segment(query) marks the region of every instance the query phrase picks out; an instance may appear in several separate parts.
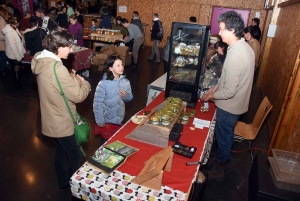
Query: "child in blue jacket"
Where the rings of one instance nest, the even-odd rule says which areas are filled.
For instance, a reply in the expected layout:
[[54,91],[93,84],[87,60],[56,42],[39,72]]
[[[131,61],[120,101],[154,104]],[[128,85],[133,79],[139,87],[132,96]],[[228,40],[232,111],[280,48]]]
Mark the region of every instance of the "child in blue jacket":
[[128,102],[132,100],[133,96],[131,90],[130,81],[123,76],[124,68],[121,58],[113,55],[108,57],[104,65],[104,70],[105,72],[102,79],[98,84],[96,90],[94,98],[93,109],[95,117],[96,122],[95,129],[95,134],[100,134],[102,137],[101,141],[101,145],[115,133],[107,132],[110,128],[119,128],[124,118],[125,114],[125,106],[124,102]]

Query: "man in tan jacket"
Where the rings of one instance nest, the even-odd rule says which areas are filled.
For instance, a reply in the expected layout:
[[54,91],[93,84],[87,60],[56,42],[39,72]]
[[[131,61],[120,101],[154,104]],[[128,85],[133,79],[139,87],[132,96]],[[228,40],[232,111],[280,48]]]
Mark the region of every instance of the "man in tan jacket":
[[225,172],[226,166],[230,158],[231,147],[233,143],[234,135],[234,127],[240,115],[247,112],[248,108],[253,79],[255,59],[253,49],[241,38],[243,34],[244,23],[241,15],[233,11],[229,11],[220,15],[218,20],[220,24],[220,34],[224,42],[229,45],[220,80],[216,86],[208,90],[208,93],[201,97],[202,101],[214,100],[217,107],[215,131],[215,137],[217,141],[218,147],[216,158],[214,162],[213,167],[208,173],[208,180],[222,180],[225,176]]

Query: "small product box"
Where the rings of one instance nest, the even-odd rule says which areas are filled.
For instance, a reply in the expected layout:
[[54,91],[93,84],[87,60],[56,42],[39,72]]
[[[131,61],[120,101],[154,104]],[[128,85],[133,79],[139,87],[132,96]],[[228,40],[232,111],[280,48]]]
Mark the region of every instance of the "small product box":
[[185,157],[192,158],[195,153],[197,149],[196,147],[184,145],[179,142],[176,143],[172,146],[174,153],[181,155]]

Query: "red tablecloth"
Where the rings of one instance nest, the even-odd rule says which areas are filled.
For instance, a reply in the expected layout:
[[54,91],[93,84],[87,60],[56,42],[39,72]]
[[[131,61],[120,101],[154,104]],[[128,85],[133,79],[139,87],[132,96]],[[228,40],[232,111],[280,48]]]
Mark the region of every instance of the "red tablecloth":
[[[197,170],[197,166],[186,166],[186,162],[199,161],[204,145],[206,139],[208,134],[208,128],[190,130],[190,127],[192,127],[193,119],[190,119],[189,124],[184,126],[183,133],[180,139],[181,143],[189,146],[193,146],[197,148],[197,150],[192,159],[191,159],[175,154],[174,155],[173,163],[171,172],[164,171],[163,180],[163,184],[175,189],[185,192],[187,192],[189,188]],[[131,175],[138,175],[144,166],[144,162],[148,160],[151,156],[161,150],[162,148],[148,144],[137,141],[131,139],[125,138],[137,125],[131,122],[129,122],[114,136],[110,139],[108,143],[118,140],[139,149],[139,151],[133,155],[129,157],[126,161],[122,166],[118,168],[119,171],[127,173]],[[198,103],[195,109],[196,111],[196,117],[202,119],[212,121],[215,111],[215,107],[213,103],[210,103],[210,110],[205,113],[200,112],[201,104]],[[165,94],[163,90],[146,108],[139,112],[140,115],[145,111],[149,111],[163,102]],[[169,141],[169,145],[172,146],[174,142]],[[186,109],[189,111],[189,108]]]

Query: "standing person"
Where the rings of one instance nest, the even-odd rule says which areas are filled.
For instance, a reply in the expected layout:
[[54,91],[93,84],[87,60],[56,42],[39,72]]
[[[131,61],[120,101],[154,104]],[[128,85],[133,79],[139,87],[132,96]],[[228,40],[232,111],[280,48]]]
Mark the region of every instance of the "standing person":
[[96,31],[97,27],[96,26],[96,19],[92,19],[91,22],[91,26],[88,28],[92,31]]
[[51,7],[49,10],[48,15],[51,19],[55,21],[57,16],[56,9],[55,7]]
[[59,0],[56,4],[56,14],[59,14],[59,12],[62,12],[62,4]]
[[58,26],[56,22],[48,16],[47,17],[46,12],[44,8],[39,7],[39,8],[36,9],[35,13],[38,18],[39,23],[39,27],[41,27],[47,31],[47,32],[57,28]]
[[0,8],[0,76],[8,77],[7,76],[7,67],[6,62],[7,58],[5,52],[5,36],[2,31],[6,25],[6,18],[4,17],[8,17],[8,13],[6,9]]
[[68,21],[69,21],[70,16],[74,14],[75,14],[75,13],[70,3],[68,2],[64,3],[66,4],[67,11]]
[[38,52],[42,51],[43,49],[42,42],[44,38],[47,34],[46,31],[38,27],[38,21],[37,17],[33,16],[29,18],[29,27],[31,28],[26,29],[24,33],[25,43],[27,47],[30,51],[30,56],[32,56],[32,57]]
[[138,54],[139,49],[142,44],[143,44],[144,40],[144,38],[138,26],[137,26],[133,24],[129,23],[127,19],[123,18],[121,22],[124,27],[127,28],[128,32],[129,32],[129,36],[126,36],[124,39],[125,43],[127,43],[131,41],[132,40],[134,40],[132,48],[133,60],[134,61],[133,66],[135,68],[137,68]]
[[162,23],[159,19],[159,17],[157,13],[154,13],[153,16],[153,21],[151,29],[150,27],[151,33],[151,40],[153,41],[152,50],[150,57],[147,59],[152,61],[153,60],[155,55],[156,55],[156,60],[153,62],[158,63],[160,63],[160,54],[158,45],[160,41],[161,41],[163,37],[162,30]]
[[[144,33],[144,29],[142,23],[138,14],[137,15],[133,15],[133,18],[131,19],[131,23],[137,25],[140,29],[142,33]],[[137,12],[136,10],[135,12]]]
[[260,51],[260,44],[258,40],[255,38],[258,38],[258,30],[251,26],[244,28],[244,37],[247,41],[247,42],[253,50],[255,54],[255,69],[257,69],[259,65]]
[[82,47],[84,46],[83,35],[83,27],[77,20],[77,18],[75,14],[74,14],[70,16],[70,24],[68,28],[68,31],[72,34],[73,34],[74,37],[77,41],[77,45]]
[[108,12],[107,8],[104,8],[103,11],[102,19],[99,25],[99,28],[102,28],[111,29],[111,19],[108,13]]
[[[37,81],[39,94],[41,115],[42,131],[43,134],[54,139],[56,149],[55,158],[55,168],[58,180],[60,190],[64,190],[69,187],[69,180],[73,173],[80,167],[82,158],[81,152],[75,138],[74,131],[74,124],[68,111],[59,89],[54,73],[54,67],[56,64],[56,73],[67,100],[72,112],[75,117],[76,115],[76,107],[75,103],[79,103],[85,100],[89,93],[91,88],[90,84],[78,75],[75,76],[70,74],[64,65],[61,59],[66,59],[72,51],[71,47],[74,40],[73,36],[64,30],[58,28],[53,30],[45,37],[43,42],[45,49],[41,52],[36,54],[32,61],[31,67],[34,74],[37,75]],[[68,161],[68,170],[66,170],[65,165],[66,161]]]
[[67,12],[67,8],[66,7],[62,7],[62,10],[58,15],[56,19],[57,24],[61,27],[65,29],[67,29],[69,25],[67,13],[65,12]]
[[5,36],[5,52],[9,62],[10,66],[14,69],[15,75],[15,85],[17,88],[21,88],[20,76],[19,72],[21,68],[21,61],[24,56],[25,52],[26,53],[25,49],[23,45],[23,38],[18,29],[18,21],[17,17],[11,17],[9,20],[9,24],[8,24],[4,27],[2,31]]
[[[129,80],[125,78],[124,71],[124,67],[121,59],[117,56],[113,55],[108,57],[104,65],[104,74],[101,81],[98,83],[95,94],[93,106],[94,116],[95,114],[96,126],[94,127],[103,127],[107,124],[111,124],[120,126],[124,118],[125,114],[125,106],[124,102],[132,101],[133,97]],[[112,135],[106,135],[101,131],[101,145],[107,141]]]
[[252,24],[251,25],[257,32],[257,36],[256,37],[257,41],[260,41],[261,35],[261,30],[259,26],[260,22],[260,19],[258,18],[253,18],[252,20]]
[[243,19],[240,14],[239,14],[234,11],[229,11],[220,15],[218,19],[220,26],[220,34],[223,41],[229,45],[220,80],[218,84],[214,87],[209,89],[207,94],[204,94],[201,98],[202,101],[214,100],[217,107],[216,115],[215,136],[218,146],[216,157],[213,164],[213,168],[208,173],[208,180],[222,180],[225,176],[225,170],[230,158],[231,149],[234,137],[234,127],[240,115],[247,112],[248,108],[252,85],[254,70],[254,53],[250,46],[241,38],[243,34],[244,24]]
[[85,25],[83,24],[84,22],[84,15],[82,13],[82,9],[78,8],[77,9],[76,7],[75,12],[77,19],[77,21],[83,26]]

